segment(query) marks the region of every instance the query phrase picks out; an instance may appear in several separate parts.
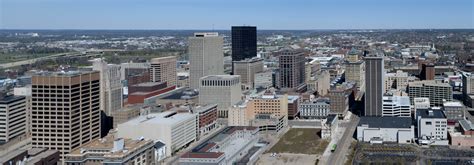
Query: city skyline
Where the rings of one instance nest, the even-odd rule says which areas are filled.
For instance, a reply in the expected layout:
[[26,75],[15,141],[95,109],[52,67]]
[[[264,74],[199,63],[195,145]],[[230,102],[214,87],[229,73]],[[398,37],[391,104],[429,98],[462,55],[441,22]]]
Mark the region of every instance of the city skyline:
[[70,1],[48,0],[41,1],[23,0],[5,0],[0,3],[1,11],[0,16],[0,29],[71,29],[150,30],[185,29],[189,30],[212,29],[226,30],[235,25],[248,25],[257,26],[259,30],[286,30],[351,29],[472,29],[474,25],[473,1],[468,0],[450,1],[434,0],[421,0],[414,2],[405,0],[399,1],[377,1],[373,0],[353,1],[344,0],[330,1],[305,2],[278,0],[269,3],[265,1],[227,1],[207,0],[196,2],[187,0],[163,1],[131,1],[127,0],[113,1],[108,0],[102,1]]

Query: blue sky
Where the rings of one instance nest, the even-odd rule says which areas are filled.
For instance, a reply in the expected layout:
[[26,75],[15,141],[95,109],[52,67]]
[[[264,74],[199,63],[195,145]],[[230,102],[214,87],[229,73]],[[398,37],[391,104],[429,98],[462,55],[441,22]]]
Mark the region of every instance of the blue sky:
[[261,29],[399,29],[422,28],[474,28],[474,0],[0,0],[0,29],[213,29],[229,29],[233,25],[254,25]]

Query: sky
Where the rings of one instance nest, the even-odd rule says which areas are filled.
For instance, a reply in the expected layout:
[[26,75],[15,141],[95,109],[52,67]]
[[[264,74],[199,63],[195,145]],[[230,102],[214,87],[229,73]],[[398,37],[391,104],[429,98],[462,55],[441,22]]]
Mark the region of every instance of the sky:
[[0,29],[146,29],[150,30],[157,29],[177,29],[181,30],[206,29],[227,30],[233,25],[253,25],[260,29],[283,29],[287,30],[312,29],[474,29],[474,0],[0,0]]

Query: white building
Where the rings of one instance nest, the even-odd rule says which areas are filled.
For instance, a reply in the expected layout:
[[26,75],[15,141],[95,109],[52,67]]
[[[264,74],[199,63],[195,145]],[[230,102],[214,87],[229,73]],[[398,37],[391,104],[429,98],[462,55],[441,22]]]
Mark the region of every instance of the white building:
[[188,47],[190,67],[190,88],[195,89],[199,89],[200,78],[209,75],[219,75],[224,73],[223,37],[219,36],[218,37],[218,33],[195,33],[193,37],[189,37],[189,47]]
[[181,149],[192,142],[196,140],[197,136],[198,126],[198,117],[196,114],[186,113],[179,113],[172,111],[165,111],[167,112],[150,114],[145,116],[140,116],[127,122],[118,125],[117,132],[117,137],[136,139],[142,137],[146,139],[150,139],[156,141],[162,141],[166,146],[166,156],[171,156],[172,153]]
[[302,102],[298,105],[300,116],[300,118],[307,119],[313,119],[324,118],[328,116],[330,112],[330,103],[329,99],[323,98],[322,98],[312,101],[308,101]]
[[25,134],[27,130],[27,113],[26,109],[27,107],[26,102],[26,98],[23,96],[17,96],[9,95],[11,96],[6,96],[0,93],[0,108],[0,144],[8,142],[14,138],[19,136]]
[[419,144],[426,145],[448,145],[447,126],[447,120],[444,114],[443,114],[442,110],[438,109],[417,109],[416,114],[416,120],[418,131],[418,140]]
[[93,70],[100,71],[100,109],[105,112],[108,116],[112,116],[113,112],[123,107],[123,87],[120,79],[121,75],[121,66],[113,64],[108,64],[102,59],[98,58],[93,60]]
[[357,127],[357,139],[362,142],[379,143],[390,142],[405,143],[409,143],[413,142],[414,138],[414,131],[415,131],[411,118],[399,117],[361,117],[359,123]]
[[218,116],[221,118],[228,118],[228,109],[233,105],[241,101],[242,89],[241,91],[240,75],[210,75],[201,78],[199,85],[199,104],[203,105],[208,104],[218,104]]
[[229,108],[228,115],[228,126],[247,126],[249,125],[249,121],[247,118],[247,100],[243,100],[245,101],[242,101],[237,104],[236,104]]
[[443,111],[449,123],[457,123],[457,121],[462,120],[464,119],[465,107],[462,103],[454,101],[450,101],[452,102],[444,102],[443,105]]
[[382,116],[385,117],[391,116],[394,117],[411,117],[411,111],[410,98],[407,96],[385,96],[383,97],[383,101]]
[[430,105],[430,101],[429,98],[422,98],[418,97],[420,98],[414,98],[414,110],[419,109],[427,109],[431,107]]

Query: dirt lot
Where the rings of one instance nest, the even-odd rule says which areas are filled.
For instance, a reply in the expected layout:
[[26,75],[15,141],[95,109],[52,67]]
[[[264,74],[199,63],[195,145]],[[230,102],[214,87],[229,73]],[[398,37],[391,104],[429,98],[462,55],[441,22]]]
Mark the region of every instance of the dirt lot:
[[291,128],[271,149],[266,153],[281,153],[304,154],[314,154],[318,155],[323,153],[329,142],[320,138],[320,129],[302,128]]

